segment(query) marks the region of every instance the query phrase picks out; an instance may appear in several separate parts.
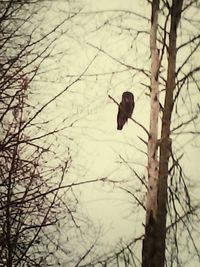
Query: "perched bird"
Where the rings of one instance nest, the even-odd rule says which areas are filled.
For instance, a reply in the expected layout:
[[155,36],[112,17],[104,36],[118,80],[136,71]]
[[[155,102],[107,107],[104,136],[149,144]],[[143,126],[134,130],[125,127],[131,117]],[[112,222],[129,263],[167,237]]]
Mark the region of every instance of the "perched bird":
[[122,99],[118,109],[117,120],[117,130],[122,130],[123,127],[126,122],[127,122],[128,118],[131,118],[135,104],[134,101],[134,95],[130,92],[127,91],[122,94]]

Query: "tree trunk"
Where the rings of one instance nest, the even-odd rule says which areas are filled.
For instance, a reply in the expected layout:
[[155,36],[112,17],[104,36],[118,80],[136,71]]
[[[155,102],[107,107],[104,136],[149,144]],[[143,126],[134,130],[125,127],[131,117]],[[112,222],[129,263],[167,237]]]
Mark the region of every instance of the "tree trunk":
[[167,190],[168,166],[169,158],[171,151],[170,127],[171,125],[171,117],[173,109],[173,92],[175,88],[176,68],[176,48],[177,30],[181,14],[182,8],[183,0],[173,0],[171,11],[171,21],[169,38],[168,59],[168,67],[166,87],[165,101],[164,105],[162,123],[160,150],[159,171],[158,188],[157,205],[158,203],[156,220],[157,218],[156,245],[157,248],[155,258],[155,266],[160,267],[164,266],[165,258],[165,249],[166,227],[166,223],[167,211],[166,207],[167,201]]
[[157,191],[158,169],[158,162],[157,153],[158,141],[157,143],[158,135],[158,126],[159,104],[159,86],[158,82],[159,70],[159,53],[157,47],[157,32],[158,20],[159,4],[159,0],[153,0],[152,5],[151,23],[150,38],[151,65],[151,93],[150,91],[151,99],[150,124],[148,146],[148,169],[147,167],[148,175],[148,187],[146,209],[146,217],[145,238],[143,242],[142,261],[142,267],[152,266],[151,261],[156,250],[155,236],[156,232],[155,225],[157,206]]
[[166,221],[167,211],[166,207],[167,201],[167,188],[168,168],[168,164],[171,151],[170,129],[171,121],[171,116],[173,108],[173,92],[175,87],[176,67],[176,49],[177,29],[181,14],[183,0],[173,0],[171,11],[171,21],[169,38],[168,57],[168,67],[165,98],[163,113],[160,146],[159,165],[158,169],[157,153],[158,143],[157,139],[158,119],[159,108],[158,97],[159,56],[156,44],[156,36],[158,21],[159,0],[153,0],[152,5],[151,31],[150,38],[150,45],[152,62],[151,71],[151,103],[150,126],[150,135],[148,145],[148,181],[147,204],[147,211],[145,232],[145,236],[143,244],[142,259],[142,267],[164,267],[165,261],[165,249],[166,227]]

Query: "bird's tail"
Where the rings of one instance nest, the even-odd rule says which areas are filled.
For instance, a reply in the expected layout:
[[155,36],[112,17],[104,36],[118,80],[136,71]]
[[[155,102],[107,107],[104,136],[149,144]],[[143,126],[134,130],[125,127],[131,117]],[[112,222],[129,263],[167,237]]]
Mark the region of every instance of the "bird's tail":
[[121,117],[117,122],[117,130],[122,130],[124,125],[127,121],[128,120],[124,117]]

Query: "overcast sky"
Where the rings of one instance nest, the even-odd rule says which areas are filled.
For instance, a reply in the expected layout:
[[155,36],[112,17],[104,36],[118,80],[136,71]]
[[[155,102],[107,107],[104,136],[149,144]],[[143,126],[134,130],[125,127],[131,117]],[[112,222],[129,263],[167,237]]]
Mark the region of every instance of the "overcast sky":
[[[57,153],[65,153],[65,148],[70,145],[73,161],[69,179],[79,181],[105,177],[115,180],[126,180],[126,187],[132,189],[138,196],[142,196],[145,190],[133,173],[131,168],[146,176],[146,166],[147,160],[145,155],[146,149],[144,144],[138,137],[147,140],[146,133],[137,125],[130,121],[125,125],[123,131],[117,131],[116,127],[117,105],[108,97],[108,93],[120,103],[122,93],[128,90],[134,94],[136,103],[133,117],[148,129],[149,125],[149,102],[148,91],[144,84],[149,85],[149,79],[141,72],[137,71],[137,67],[149,70],[150,66],[149,47],[149,37],[145,32],[149,31],[150,24],[135,13],[150,19],[150,11],[148,6],[144,5],[144,1],[122,0],[83,0],[75,3],[77,9],[81,8],[81,13],[63,26],[65,33],[54,48],[54,54],[65,50],[65,55],[47,60],[45,67],[53,72],[40,76],[38,93],[41,105],[55,94],[66,86],[91,63],[84,77],[76,83],[50,107],[46,111],[43,116],[51,119],[52,123],[49,127],[55,127],[67,126],[66,130],[61,133],[59,142],[56,146]],[[119,185],[124,186],[124,182],[118,185],[98,183],[81,187],[81,202],[86,209],[89,216],[102,225],[106,233],[104,239],[107,243],[128,237],[137,237],[143,232],[144,214],[141,207],[137,207],[135,200],[118,188]],[[176,141],[174,146],[177,150],[186,143],[184,150],[185,154],[182,161],[191,179],[195,180],[200,171],[199,159],[200,155],[197,141],[191,142],[191,137],[184,136]],[[67,5],[63,3],[59,5],[53,4],[46,16],[47,20],[52,16],[52,20],[48,22],[49,27],[60,20],[64,19],[68,11]],[[132,14],[111,12],[89,15],[83,14],[87,12],[105,10],[122,10],[120,9],[132,11]],[[116,59],[125,64],[132,66],[136,69],[130,69],[115,60]],[[44,97],[42,89],[48,88],[48,92]],[[123,163],[123,159],[128,162],[129,166]],[[137,36],[136,30],[143,32]],[[74,8],[72,0],[70,10]],[[67,127],[73,122],[73,127]],[[99,52],[98,48],[104,50]]]

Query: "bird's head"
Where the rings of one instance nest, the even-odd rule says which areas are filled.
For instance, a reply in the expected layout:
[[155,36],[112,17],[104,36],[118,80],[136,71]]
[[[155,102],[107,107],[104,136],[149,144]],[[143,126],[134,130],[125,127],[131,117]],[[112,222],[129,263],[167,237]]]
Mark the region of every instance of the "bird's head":
[[132,93],[127,91],[128,92],[124,92],[122,96],[122,98],[126,104],[127,103],[132,102],[134,99],[134,97]]

